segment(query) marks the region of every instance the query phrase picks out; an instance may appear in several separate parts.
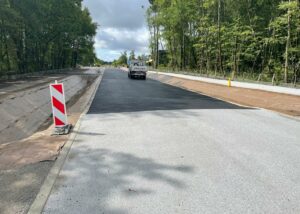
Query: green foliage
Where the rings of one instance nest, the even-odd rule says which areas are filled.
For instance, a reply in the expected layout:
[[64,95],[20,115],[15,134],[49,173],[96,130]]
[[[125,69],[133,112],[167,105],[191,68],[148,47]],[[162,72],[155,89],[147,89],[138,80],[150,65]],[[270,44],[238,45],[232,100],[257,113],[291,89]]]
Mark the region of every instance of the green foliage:
[[[120,54],[120,56],[118,60],[114,60],[112,64],[115,66],[125,66],[127,65],[128,57],[127,51],[124,51],[124,52]],[[132,56],[131,54],[133,53],[132,51],[130,55]]]
[[133,49],[130,53],[129,58],[129,60],[135,60],[136,59],[135,55],[135,51]]
[[96,59],[93,46],[97,27],[97,24],[92,22],[89,11],[86,8],[82,9],[82,0],[45,0],[41,1],[31,0],[0,0],[0,75],[12,71],[21,73],[51,69],[56,69],[74,66],[78,64],[87,65],[93,64]]
[[[254,76],[258,75],[272,77],[275,73],[277,79],[282,80],[284,75],[286,75],[286,80],[292,82],[296,77],[300,78],[300,5],[299,0],[259,0],[255,1],[249,0],[157,0],[151,0],[151,6],[147,11],[148,22],[151,38],[150,47],[152,51],[152,59],[157,62],[153,64],[162,64],[159,60],[159,49],[163,49],[168,54],[169,62],[169,66],[175,69],[191,69],[196,70],[202,73],[209,73],[214,72],[221,75],[234,77],[240,74],[248,73]],[[163,47],[157,48],[160,44],[164,44]]]

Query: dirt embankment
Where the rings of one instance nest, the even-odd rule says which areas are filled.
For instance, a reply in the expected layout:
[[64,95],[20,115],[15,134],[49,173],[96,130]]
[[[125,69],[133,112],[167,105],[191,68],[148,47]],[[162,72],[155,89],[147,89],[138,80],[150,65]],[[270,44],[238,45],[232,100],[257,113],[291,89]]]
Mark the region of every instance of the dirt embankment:
[[149,73],[148,76],[149,77],[167,84],[179,87],[192,91],[200,93],[217,98],[247,106],[254,107],[258,107],[267,109],[293,116],[300,117],[300,96],[290,95],[259,90],[252,89],[248,89],[236,87],[231,87],[198,81],[169,76],[161,74]]

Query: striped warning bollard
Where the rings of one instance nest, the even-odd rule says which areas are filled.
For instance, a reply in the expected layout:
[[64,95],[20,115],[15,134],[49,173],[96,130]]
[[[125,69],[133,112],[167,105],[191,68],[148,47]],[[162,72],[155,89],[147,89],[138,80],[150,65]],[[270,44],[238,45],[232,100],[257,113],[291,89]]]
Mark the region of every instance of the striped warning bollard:
[[55,84],[50,84],[50,92],[51,96],[52,108],[53,117],[55,128],[53,134],[56,135],[68,134],[72,125],[68,124],[66,107],[65,98],[64,88],[62,83],[57,83],[57,81],[56,80]]

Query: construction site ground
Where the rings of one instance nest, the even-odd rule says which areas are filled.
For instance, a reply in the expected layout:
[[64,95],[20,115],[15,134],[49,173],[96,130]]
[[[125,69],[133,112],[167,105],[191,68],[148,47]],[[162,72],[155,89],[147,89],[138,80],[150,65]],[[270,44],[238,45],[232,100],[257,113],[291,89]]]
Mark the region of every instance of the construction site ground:
[[[35,198],[49,171],[53,165],[62,148],[67,141],[69,136],[68,135],[52,136],[53,128],[53,124],[49,127],[47,120],[45,123],[45,127],[41,127],[40,131],[25,139],[4,144],[0,144],[0,193],[1,197],[0,202],[0,213],[26,213],[32,202]],[[68,104],[68,122],[74,125],[77,121],[89,102],[96,85],[102,75],[100,75],[97,80],[87,87],[71,100]],[[35,87],[41,84],[47,84],[54,79],[50,77],[46,77],[45,79],[27,80],[24,85],[18,83],[22,80],[16,81],[16,86],[17,90],[21,90],[25,88],[30,88]],[[12,82],[8,87],[1,88],[6,92],[1,94],[6,97],[10,92],[10,88],[14,87]]]

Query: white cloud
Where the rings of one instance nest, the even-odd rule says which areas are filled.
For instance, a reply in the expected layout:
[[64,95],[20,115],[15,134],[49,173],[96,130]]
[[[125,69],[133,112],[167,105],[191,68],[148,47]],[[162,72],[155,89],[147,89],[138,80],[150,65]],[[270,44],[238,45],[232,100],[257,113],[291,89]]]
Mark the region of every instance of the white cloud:
[[134,49],[138,51],[144,51],[146,46],[148,46],[149,36],[148,30],[145,28],[143,28],[135,30],[119,29],[115,28],[108,28],[101,30],[103,31],[99,33],[97,39],[103,48],[109,48],[113,50],[130,50]]
[[135,50],[137,54],[149,53],[148,52],[149,35],[145,15],[146,9],[149,5],[148,0],[85,0],[84,5],[88,7],[94,20],[100,25],[95,41],[96,42],[95,46],[97,55],[102,59],[111,61],[112,60],[118,58],[121,52],[125,51]]

